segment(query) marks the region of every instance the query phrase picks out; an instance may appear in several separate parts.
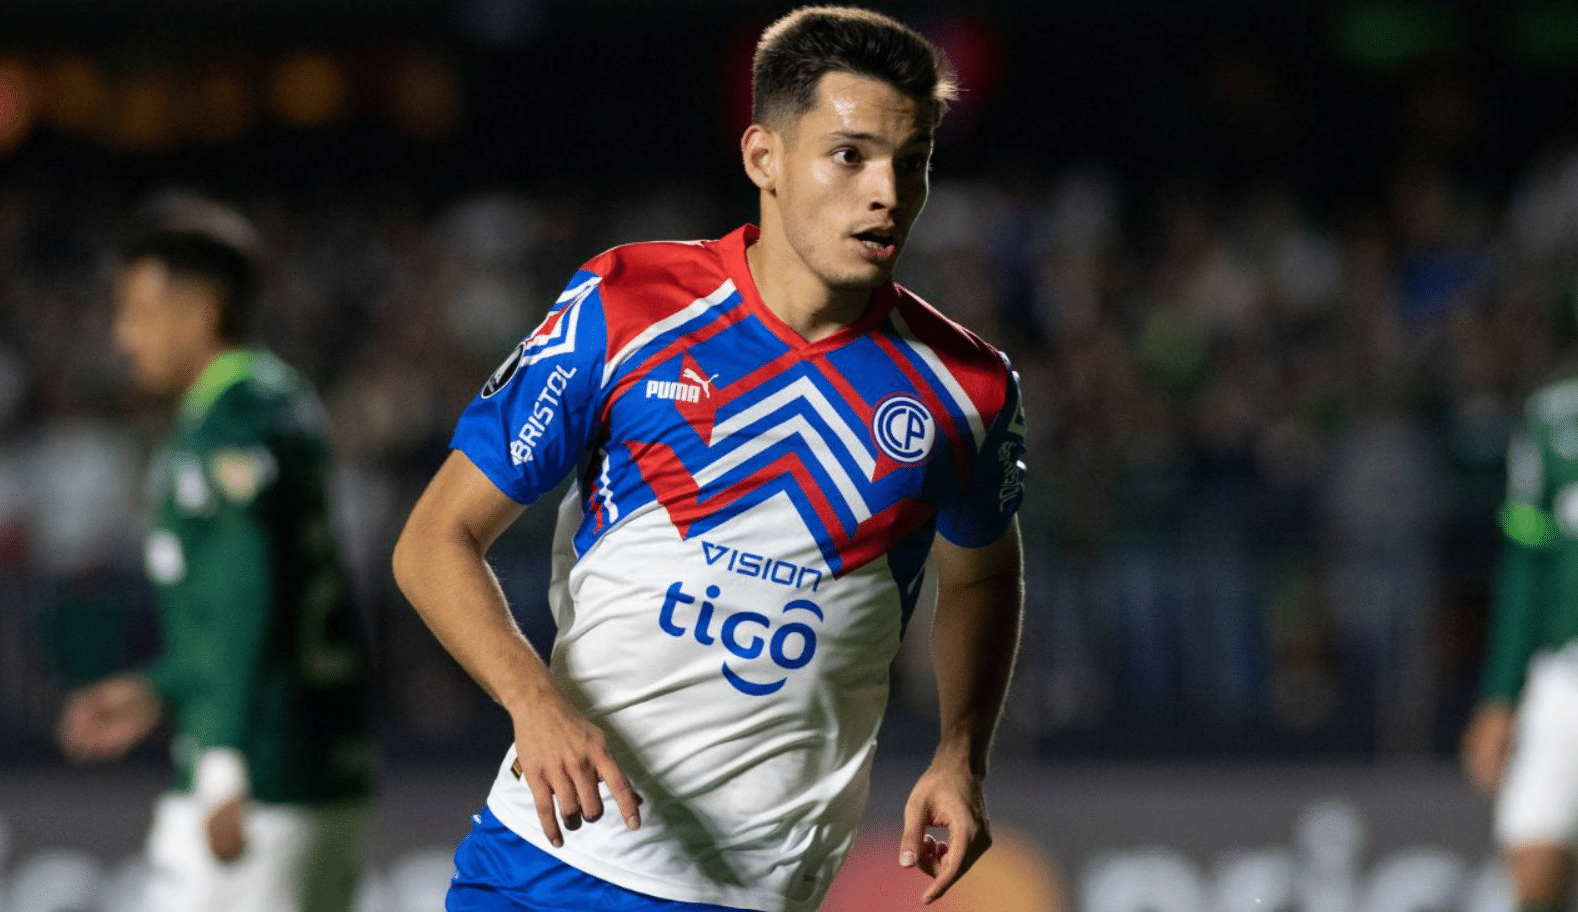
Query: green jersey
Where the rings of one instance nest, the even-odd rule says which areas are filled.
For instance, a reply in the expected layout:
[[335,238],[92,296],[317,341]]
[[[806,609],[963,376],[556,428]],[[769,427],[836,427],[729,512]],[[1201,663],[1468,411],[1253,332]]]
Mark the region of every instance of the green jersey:
[[154,464],[150,487],[155,517],[146,550],[147,571],[155,586],[161,622],[162,653],[148,670],[176,728],[175,754],[180,782],[189,788],[193,762],[205,749],[233,747],[246,757],[254,799],[271,802],[322,803],[366,796],[372,784],[366,650],[331,529],[327,492],[330,458],[321,406],[293,370],[267,352],[235,350],[215,358],[181,402],[176,432]]
[[1485,687],[1486,698],[1515,700],[1521,692],[1529,659],[1539,651],[1557,651],[1578,639],[1578,378],[1570,377],[1545,386],[1530,397],[1522,426],[1514,436],[1508,458],[1508,497],[1500,520],[1506,539],[1497,574]]

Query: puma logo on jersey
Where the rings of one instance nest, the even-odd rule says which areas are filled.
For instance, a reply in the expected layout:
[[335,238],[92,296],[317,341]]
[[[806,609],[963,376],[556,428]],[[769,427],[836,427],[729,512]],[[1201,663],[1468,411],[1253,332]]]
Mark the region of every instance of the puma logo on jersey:
[[718,374],[714,374],[709,377],[704,378],[697,372],[690,368],[685,368],[682,373],[682,378],[691,380],[700,386],[709,399],[711,396],[711,382],[717,378]]
[[704,377],[692,368],[685,368],[682,373],[682,379],[694,382],[666,381],[649,379],[646,383],[646,398],[654,398],[691,403],[698,403],[704,393],[709,400],[712,394],[711,385],[718,375],[714,374],[710,377]]

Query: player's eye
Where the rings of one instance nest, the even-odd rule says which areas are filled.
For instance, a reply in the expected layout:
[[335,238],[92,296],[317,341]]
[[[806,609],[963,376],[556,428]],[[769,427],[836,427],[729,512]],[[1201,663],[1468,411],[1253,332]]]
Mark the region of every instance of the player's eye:
[[922,154],[911,155],[900,160],[900,168],[904,173],[913,174],[922,173],[929,170],[929,156]]
[[840,164],[851,165],[858,164],[861,159],[859,151],[850,147],[842,147],[833,151],[832,158]]

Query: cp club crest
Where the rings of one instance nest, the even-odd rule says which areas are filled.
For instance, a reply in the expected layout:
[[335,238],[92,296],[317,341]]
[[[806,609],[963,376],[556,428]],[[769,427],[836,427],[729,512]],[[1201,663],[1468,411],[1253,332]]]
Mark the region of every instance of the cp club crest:
[[875,441],[884,454],[903,464],[915,464],[923,461],[929,454],[935,437],[935,421],[924,405],[916,399],[906,395],[894,395],[883,400],[878,406],[872,419],[872,430]]

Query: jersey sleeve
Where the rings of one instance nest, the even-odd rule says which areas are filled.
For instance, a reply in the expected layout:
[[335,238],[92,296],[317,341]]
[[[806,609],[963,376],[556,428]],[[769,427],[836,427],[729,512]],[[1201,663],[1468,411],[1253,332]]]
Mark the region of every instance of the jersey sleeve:
[[1522,689],[1529,661],[1539,641],[1538,619],[1541,608],[1541,566],[1559,535],[1550,508],[1551,503],[1544,466],[1543,446],[1537,422],[1531,417],[1513,437],[1508,454],[1508,495],[1499,517],[1504,537],[1495,577],[1492,604],[1493,611],[1482,695],[1488,699],[1515,700]]
[[141,670],[162,701],[167,704],[176,704],[186,699],[193,689],[194,681],[190,670],[167,650],[152,658]]
[[254,689],[260,680],[266,638],[269,634],[276,592],[271,573],[271,539],[256,508],[234,505],[221,509],[209,530],[187,546],[194,583],[213,597],[215,606],[225,605],[224,635],[215,637],[208,676],[212,715],[196,723],[200,729],[186,732],[199,750],[215,747],[243,748],[252,744],[247,731],[255,701]]
[[596,440],[608,336],[599,291],[600,277],[584,269],[575,276],[542,323],[518,345],[461,415],[449,446],[467,456],[504,494],[526,505],[553,489],[575,466],[582,454]]
[[990,544],[1003,534],[1022,502],[1026,469],[1023,461],[1025,425],[1017,373],[1008,368],[1006,356],[1004,362],[1007,377],[1004,404],[986,431],[983,444],[970,470],[966,485],[960,497],[938,512],[937,531],[949,542],[963,547],[976,548]]
[[257,689],[264,678],[269,638],[275,625],[280,594],[274,572],[276,542],[270,528],[270,503],[280,475],[280,457],[263,421],[232,424],[212,450],[196,454],[209,490],[204,508],[179,520],[169,532],[176,537],[185,556],[186,576],[180,588],[181,609],[192,614],[191,634],[181,639],[180,655],[167,655],[164,663],[166,682],[184,679],[201,682],[199,690],[186,696],[200,701],[205,711],[186,714],[183,731],[198,752],[217,747],[245,749],[255,746],[250,728],[256,721]]

